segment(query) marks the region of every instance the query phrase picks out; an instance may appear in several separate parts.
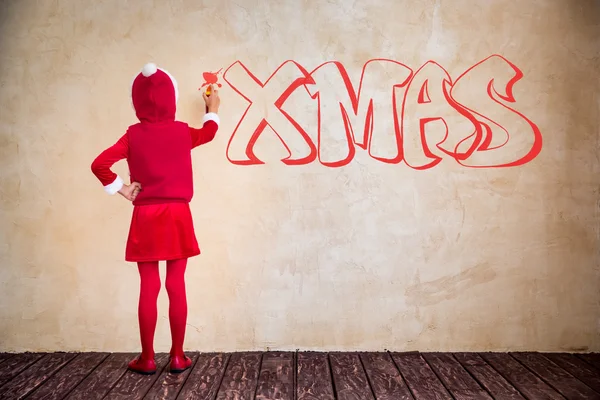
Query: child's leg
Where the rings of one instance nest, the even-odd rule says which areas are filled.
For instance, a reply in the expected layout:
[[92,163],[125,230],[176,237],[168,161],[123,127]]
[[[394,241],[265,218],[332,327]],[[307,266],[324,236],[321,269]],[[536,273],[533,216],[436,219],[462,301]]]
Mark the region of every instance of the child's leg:
[[185,279],[184,277],[187,264],[187,259],[180,259],[178,260],[171,260],[167,262],[167,269],[165,285],[168,293],[169,301],[169,315],[172,339],[171,356],[184,356],[183,345],[184,341],[187,317],[187,305]]
[[154,337],[157,321],[157,300],[161,286],[158,262],[146,262],[144,263],[138,263],[138,267],[140,276],[140,292],[138,312],[142,350],[141,359],[154,360]]

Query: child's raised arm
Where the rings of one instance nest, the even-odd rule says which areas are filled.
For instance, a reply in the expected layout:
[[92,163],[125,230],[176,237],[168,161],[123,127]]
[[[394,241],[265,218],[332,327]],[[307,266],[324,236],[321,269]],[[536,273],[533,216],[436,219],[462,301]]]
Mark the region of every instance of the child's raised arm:
[[218,92],[211,84],[209,88],[211,94],[209,97],[204,91],[203,96],[206,106],[207,113],[203,116],[203,127],[199,129],[191,128],[190,126],[190,132],[192,140],[192,148],[205,144],[213,140],[219,127],[220,121],[218,114],[219,104],[220,106],[220,100]]

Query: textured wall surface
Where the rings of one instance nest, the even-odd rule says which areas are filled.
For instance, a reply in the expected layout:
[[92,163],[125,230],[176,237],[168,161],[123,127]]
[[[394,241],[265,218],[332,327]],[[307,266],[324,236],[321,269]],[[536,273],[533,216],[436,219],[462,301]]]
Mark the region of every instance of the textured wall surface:
[[[129,95],[131,81],[145,63],[152,60],[178,78],[180,93],[178,118],[199,127],[204,109],[198,89],[204,82],[202,72],[221,70],[221,127],[215,141],[194,151],[195,197],[191,204],[202,255],[190,261],[187,274],[189,314],[186,348],[201,350],[287,349],[444,350],[600,350],[600,298],[598,209],[600,170],[598,155],[600,4],[593,0],[319,1],[210,0],[138,1],[21,0],[0,2],[0,351],[47,350],[136,351],[139,347],[137,320],[138,273],[136,267],[123,261],[132,206],[119,196],[108,197],[90,171],[91,160],[135,122]],[[383,57],[403,64],[374,63],[362,87],[375,100],[371,153],[347,141],[338,103],[349,101],[334,63],[310,75],[316,82],[294,92],[284,107],[311,139],[303,142],[273,103],[299,69],[285,69],[262,90],[241,67],[242,63],[262,84],[288,59],[311,72],[326,61],[340,61],[356,90],[365,62]],[[504,168],[472,168],[460,164],[435,145],[445,139],[444,126],[439,118],[427,124],[428,157],[419,135],[420,118],[443,117],[449,129],[446,150],[452,151],[475,128],[502,151],[476,152],[462,164],[495,165],[521,159],[536,145],[532,125],[500,104],[509,105],[538,127],[544,142],[541,152],[523,165]],[[269,119],[296,158],[311,160],[297,166],[280,161],[290,154],[268,126],[255,142],[252,153],[265,164],[247,165],[246,146],[262,117]],[[156,339],[157,351],[168,351],[170,340],[166,293],[162,290]],[[459,83],[454,82],[463,72],[496,53],[511,62],[523,75],[508,94],[506,86],[517,73],[499,56]],[[394,122],[401,121],[405,161],[389,163],[374,157],[399,161]],[[363,133],[363,122],[352,122],[356,141]],[[240,93],[252,98],[252,115],[243,115],[249,104]],[[114,171],[127,177],[124,161]],[[460,114],[461,105],[479,113]],[[397,108],[388,101],[394,92]],[[429,69],[416,73],[429,60]]]

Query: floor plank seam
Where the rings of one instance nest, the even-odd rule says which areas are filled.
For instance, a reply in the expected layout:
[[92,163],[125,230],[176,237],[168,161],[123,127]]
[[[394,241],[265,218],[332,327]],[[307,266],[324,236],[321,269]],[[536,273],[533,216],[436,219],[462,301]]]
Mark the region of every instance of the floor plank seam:
[[573,374],[568,370],[560,365],[556,363],[545,355],[544,353],[540,353],[540,355],[554,365],[559,368],[574,379],[581,383],[587,387],[591,390],[599,394],[599,398],[600,396],[600,392],[597,390],[593,388]]
[[[529,370],[536,376],[545,383],[558,393],[565,398],[568,397],[556,386],[556,383],[552,383],[550,380],[536,372],[536,371],[530,368],[521,361],[521,365],[522,365]],[[539,355],[558,368],[574,379],[590,389],[595,392],[597,392],[592,388],[587,385],[587,384],[571,374],[571,373],[543,355],[542,353],[534,353]],[[518,361],[519,361],[513,354],[512,352],[507,353]]]
[[[580,381],[581,381],[589,387],[598,394],[599,399],[600,397],[600,387],[597,389],[593,387],[590,386],[587,382],[583,382],[581,378],[576,377],[572,372],[565,367],[563,367],[549,357],[547,352],[544,356],[546,358],[565,369],[567,372],[576,378]],[[570,355],[574,358],[579,361],[583,361],[578,357],[577,357],[573,354],[568,354],[566,355]],[[590,364],[584,363],[584,365],[588,365]],[[600,376],[600,373],[595,374]]]
[[[125,368],[124,369],[118,379],[116,379],[114,383],[111,385],[106,393],[102,398],[103,399],[105,399],[110,393],[118,384],[123,378],[126,374],[128,370],[129,369]],[[119,354],[117,353],[110,353],[113,354]]]
[[447,393],[451,398],[456,400],[456,396],[453,393],[447,386],[447,385],[440,375],[431,363],[432,362],[428,361],[426,357],[421,354],[420,355],[420,356],[424,361],[428,367],[433,373],[444,388],[447,392]]
[[327,356],[328,367],[330,372],[330,376],[332,387],[334,399],[337,400],[338,398],[335,381],[334,378],[333,368],[330,357],[330,353],[328,351],[327,354],[326,352]]
[[261,355],[258,367],[258,374],[255,387],[254,390],[254,392],[251,398],[254,399],[256,398],[260,381],[263,363],[265,352],[261,352]]
[[[149,384],[147,389],[143,394],[142,399],[144,399],[152,389],[152,388],[157,381],[158,383],[158,381],[164,372],[164,371],[169,369],[170,364],[170,360],[166,362],[166,363],[160,371],[159,373],[158,369],[155,374],[155,377],[151,384]],[[122,375],[125,376],[125,375],[126,374]],[[123,378],[124,377],[120,378],[123,379]]]
[[44,386],[44,384],[50,380],[62,370],[65,368],[77,359],[77,358],[81,356],[81,353],[76,353],[76,355],[66,362],[62,367],[58,368],[55,372],[50,375],[44,380],[37,385],[34,389],[25,396],[25,398],[28,398],[34,395],[36,391],[40,390],[40,388]]
[[200,352],[196,352],[195,360],[190,369],[187,375],[183,381],[180,385],[178,390],[173,398],[176,400],[178,399],[182,391],[197,365],[199,360],[200,360]]
[[40,357],[36,359],[35,358],[24,364],[24,366],[13,376],[7,381],[1,384],[0,385],[0,393],[1,393],[5,386],[9,384],[12,380],[17,378],[19,375],[23,373],[28,369],[34,364],[42,360],[46,357],[48,357],[50,353],[35,353],[27,352],[24,354],[33,354],[37,355],[41,354],[41,357]]
[[219,380],[219,385],[218,385],[214,395],[211,400],[216,400],[218,396],[219,391],[222,386],[223,381],[231,359],[231,355],[228,355],[225,364],[221,373],[221,376]]
[[514,356],[514,352],[507,352],[506,354],[522,366],[528,371],[531,373],[543,383],[549,387],[562,397],[565,399],[567,399],[566,397],[559,389],[555,388],[553,384],[549,383],[546,379],[542,377],[531,368],[528,367],[525,363],[520,361],[517,357]]
[[84,381],[92,374],[94,373],[99,366],[103,364],[110,355],[112,353],[107,353],[86,375],[82,377],[78,383],[70,390],[65,394],[63,398],[66,399],[70,396],[73,391],[76,390],[79,385]]
[[368,384],[372,394],[374,400],[375,399],[376,400],[377,398],[374,388],[366,368],[364,364],[364,362],[360,353],[359,352],[358,357],[360,362]]
[[296,350],[293,354],[293,363],[292,361],[293,369],[293,400],[298,400],[298,389],[297,382],[298,376],[297,372],[298,368],[298,349],[296,349]]
[[476,377],[463,363],[461,363],[455,353],[450,353],[451,355],[458,363],[472,378],[476,382],[477,382],[484,391],[489,394],[492,399],[494,399],[495,398],[492,392],[486,388],[484,384],[478,379]]
[[416,399],[417,397],[413,391],[413,390],[409,384],[403,373],[393,356],[393,352],[387,351],[388,355],[390,358],[396,369],[402,378],[403,381],[407,388],[408,388],[409,392],[413,399]]
[[6,353],[4,354],[9,354],[9,356],[3,360],[1,361],[0,362],[0,366],[4,363],[8,361],[13,358],[13,357],[17,355],[17,353]]
[[600,368],[590,361],[589,361],[584,357],[582,357],[582,354],[572,354],[580,360],[584,362],[595,370],[599,372],[600,372]]
[[498,374],[506,380],[524,399],[529,399],[529,397],[524,394],[515,384],[508,376],[506,376],[502,373],[496,368],[494,366],[483,354],[486,354],[484,353],[477,353],[484,362],[488,365]]

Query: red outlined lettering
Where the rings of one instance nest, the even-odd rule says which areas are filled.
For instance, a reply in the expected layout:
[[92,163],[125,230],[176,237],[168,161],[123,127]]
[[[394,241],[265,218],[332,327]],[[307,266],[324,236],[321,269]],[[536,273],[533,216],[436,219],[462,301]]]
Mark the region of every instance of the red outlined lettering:
[[[387,163],[398,163],[404,160],[409,167],[416,169],[429,169],[448,159],[469,167],[504,167],[522,165],[532,160],[540,153],[542,146],[541,133],[535,124],[508,104],[516,102],[512,87],[524,76],[518,68],[500,55],[492,55],[468,69],[453,82],[447,70],[430,60],[415,72],[404,64],[388,59],[371,59],[364,64],[356,92],[343,64],[336,61],[329,61],[318,66],[310,73],[296,61],[287,60],[263,84],[238,60],[223,73],[224,81],[250,104],[232,133],[227,148],[227,157],[230,162],[240,165],[264,164],[253,152],[257,140],[266,127],[270,127],[280,140],[289,155],[281,160],[288,165],[303,165],[317,160],[327,167],[340,167],[350,163],[356,154],[355,145],[367,151],[372,158]],[[309,135],[305,129],[314,115],[304,112],[293,117],[282,108],[287,99],[302,86],[316,103],[315,110],[317,122],[314,133]]]

